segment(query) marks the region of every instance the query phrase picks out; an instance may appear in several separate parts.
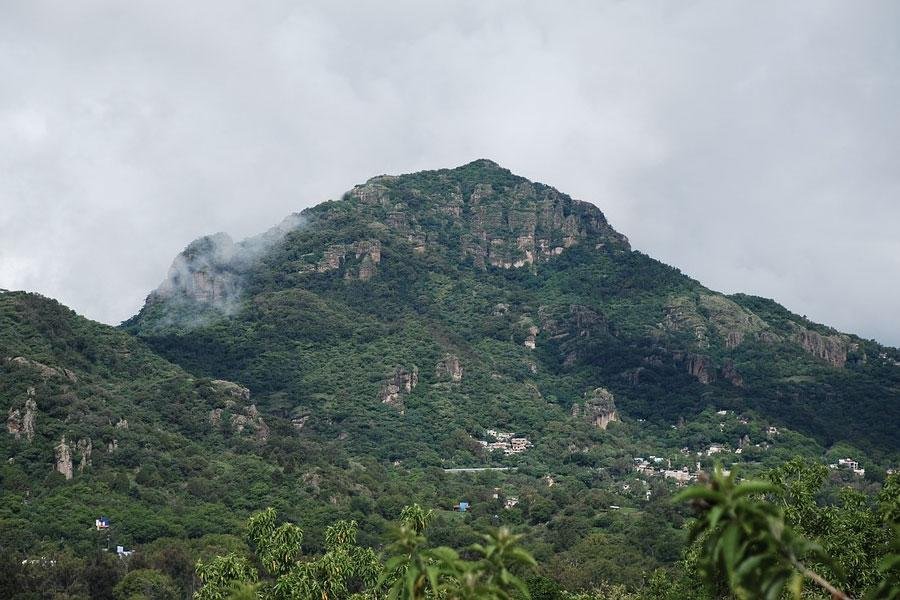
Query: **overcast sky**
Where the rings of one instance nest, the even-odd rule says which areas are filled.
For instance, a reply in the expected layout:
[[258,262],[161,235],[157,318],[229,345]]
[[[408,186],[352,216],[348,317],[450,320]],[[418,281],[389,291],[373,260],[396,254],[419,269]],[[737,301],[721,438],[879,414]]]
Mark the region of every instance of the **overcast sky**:
[[802,315],[896,346],[900,340],[900,2],[880,2],[700,2],[444,2],[149,1],[57,2],[0,1],[0,287],[42,292],[97,320],[115,324],[136,312],[148,292],[161,282],[174,255],[199,235],[225,230],[237,239],[265,230],[289,213],[334,197],[372,175],[456,166],[479,157],[489,157],[515,172],[596,204],[635,247],[677,267],[714,289],[770,296]]

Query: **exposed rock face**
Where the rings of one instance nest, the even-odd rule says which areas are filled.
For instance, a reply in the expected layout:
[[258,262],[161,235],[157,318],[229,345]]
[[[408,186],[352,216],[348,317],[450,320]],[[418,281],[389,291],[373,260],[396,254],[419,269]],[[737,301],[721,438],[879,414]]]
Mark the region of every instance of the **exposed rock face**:
[[73,471],[72,450],[66,441],[65,436],[63,436],[59,445],[55,446],[55,469],[64,476],[66,480],[71,480],[73,477]]
[[214,389],[227,397],[225,401],[225,407],[212,409],[209,414],[210,425],[217,428],[223,425],[222,417],[227,410],[230,414],[229,425],[232,431],[238,435],[244,434],[245,431],[254,435],[257,440],[264,443],[268,441],[270,434],[270,430],[254,403],[249,405],[251,394],[249,389],[236,383],[225,380],[213,380],[211,383]]
[[324,250],[322,259],[315,264],[301,266],[300,272],[305,273],[312,272],[325,273],[345,268],[344,276],[346,280],[358,279],[366,282],[377,274],[377,266],[381,261],[381,242],[377,240],[361,240],[351,244],[338,244],[329,246]]
[[418,385],[418,369],[415,365],[410,373],[403,367],[397,366],[392,376],[383,381],[379,395],[380,401],[398,410],[403,414],[405,407],[403,400],[403,396],[411,392]]
[[[187,302],[200,304],[225,314],[229,314],[237,310],[246,272],[252,267],[256,259],[289,232],[303,225],[305,219],[296,213],[287,217],[278,225],[261,234],[236,243],[225,232],[205,236],[194,241],[174,259],[165,279],[148,297],[145,306],[163,302]],[[154,328],[165,328],[172,325],[193,326],[203,322],[206,318],[186,310],[184,315],[170,315],[161,321],[151,320]]]
[[236,298],[240,286],[239,277],[231,267],[237,249],[232,239],[225,233],[203,237],[193,242],[175,258],[162,284],[153,292],[152,297],[159,299],[168,299],[178,296],[182,296],[203,304],[223,304]]
[[670,298],[666,306],[664,318],[660,326],[663,331],[690,333],[695,340],[696,347],[700,349],[708,348],[712,339],[717,337],[723,341],[726,349],[732,349],[740,345],[749,336],[757,336],[769,327],[767,323],[756,315],[724,296],[715,294],[700,294],[696,300],[691,296],[678,296]]
[[598,428],[604,430],[608,427],[609,423],[618,420],[618,417],[613,394],[604,388],[597,388],[586,393],[584,402],[581,405],[577,404],[573,405],[572,412],[573,417],[579,417],[583,418]]
[[711,294],[701,294],[699,298],[699,305],[706,314],[710,323],[717,333],[725,342],[726,348],[731,349],[736,347],[742,343],[746,336],[753,334],[768,328],[768,324],[756,315],[724,296]]
[[709,347],[709,334],[707,322],[699,312],[696,304],[693,299],[687,296],[677,296],[669,299],[665,307],[665,312],[661,327],[664,331],[673,332],[686,332],[691,334],[698,348],[704,349]]
[[249,389],[236,383],[224,380],[214,380],[210,383],[216,391],[230,396],[242,402],[249,402],[251,394]]
[[[464,167],[496,171],[499,176],[494,183],[476,183],[471,189],[463,190],[459,179],[448,173],[434,173],[432,184],[425,190],[415,187],[395,188],[397,177],[379,176],[353,188],[347,195],[348,199],[355,200],[360,210],[374,212],[392,232],[410,241],[413,253],[425,252],[428,226],[420,222],[424,206],[429,220],[444,221],[448,219],[460,223],[465,231],[461,246],[461,260],[471,260],[479,268],[497,267],[509,269],[531,266],[559,255],[567,248],[583,243],[589,238],[593,249],[613,248],[620,250],[628,250],[628,240],[610,227],[601,211],[591,204],[575,200],[547,186],[516,178],[491,161],[481,160]],[[340,261],[336,254],[323,267],[336,269]]]
[[820,359],[824,360],[836,368],[843,368],[847,361],[847,355],[850,344],[847,336],[839,335],[825,336],[797,325],[793,325],[794,332],[791,338],[807,352]]
[[743,379],[741,375],[735,367],[733,361],[729,360],[725,360],[721,373],[722,377],[736,387],[743,387]]
[[376,273],[376,265],[380,263],[381,259],[381,243],[377,240],[372,241],[363,241],[357,242],[354,246],[354,254],[356,259],[360,261],[358,268],[358,279],[361,281],[367,281],[373,277]]
[[117,422],[115,426],[115,427],[119,429],[123,429],[127,430],[129,427],[128,421],[124,418],[120,418]]
[[[235,410],[231,414],[229,423],[232,430],[235,434],[240,435],[246,431],[253,434],[257,440],[264,443],[268,441],[270,434],[270,430],[258,410],[255,404],[239,408],[232,404],[228,410]],[[209,418],[211,426],[219,427],[223,424],[222,419],[225,409],[217,408],[210,411]]]
[[716,377],[715,368],[711,360],[708,356],[695,354],[688,354],[686,358],[686,368],[689,373],[699,381],[704,384],[708,384],[714,381]]
[[458,382],[462,380],[463,376],[463,369],[457,356],[451,354],[447,354],[436,364],[436,377],[441,378],[448,378],[454,382]]
[[86,467],[91,465],[92,443],[90,438],[85,438],[78,441],[76,445],[76,450],[80,456],[79,472],[83,472]]
[[366,184],[354,187],[349,193],[350,196],[357,198],[362,202],[366,204],[388,205],[390,200],[389,195],[390,189],[378,180],[385,178],[385,176],[370,179]]
[[23,434],[30,443],[32,441],[35,433],[35,426],[37,410],[37,405],[34,398],[35,392],[34,387],[29,387],[27,391],[27,397],[24,406],[24,413],[17,408],[13,407],[10,409],[7,421],[7,427],[8,433],[13,434],[18,441]]
[[74,372],[68,369],[60,367],[52,367],[39,362],[19,356],[17,357],[6,357],[2,359],[6,363],[23,368],[28,368],[37,371],[43,378],[55,378],[68,380],[69,382],[76,383],[78,379]]
[[540,330],[537,326],[530,326],[528,329],[528,335],[524,342],[524,346],[533,351],[536,347],[536,338]]
[[232,428],[238,434],[242,434],[247,429],[253,432],[254,436],[261,442],[267,442],[269,438],[270,432],[269,428],[260,414],[254,403],[244,409],[243,414],[234,414],[232,417]]
[[[464,256],[471,256],[475,265],[483,268],[487,265],[503,268],[520,268],[561,254],[565,249],[578,244],[587,237],[601,235],[617,246],[628,248],[627,239],[610,228],[601,212],[593,205],[572,200],[553,189],[523,181],[503,195],[490,184],[477,184],[466,202],[473,234],[464,240]],[[595,244],[595,249],[603,248],[604,243]]]
[[117,439],[113,439],[108,442],[107,443],[107,453],[112,454],[118,447],[118,443]]

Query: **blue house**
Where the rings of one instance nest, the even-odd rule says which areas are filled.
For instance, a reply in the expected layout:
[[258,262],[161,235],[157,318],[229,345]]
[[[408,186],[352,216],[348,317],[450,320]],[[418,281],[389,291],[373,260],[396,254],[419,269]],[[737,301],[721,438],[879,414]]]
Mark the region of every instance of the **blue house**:
[[470,503],[468,502],[462,501],[458,503],[460,504],[454,505],[454,507],[452,507],[460,512],[466,512],[470,505]]

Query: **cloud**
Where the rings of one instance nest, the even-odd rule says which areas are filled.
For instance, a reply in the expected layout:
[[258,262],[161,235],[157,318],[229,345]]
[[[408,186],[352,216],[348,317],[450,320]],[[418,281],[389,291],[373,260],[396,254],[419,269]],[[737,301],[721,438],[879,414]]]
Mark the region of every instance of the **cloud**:
[[89,317],[114,324],[134,313],[182,248],[200,235],[227,230],[236,240],[267,229],[286,215],[339,194],[372,175],[453,166],[481,156],[598,205],[636,247],[678,267],[715,289],[768,295],[811,318],[898,345],[900,325],[893,315],[900,292],[900,145],[900,5],[887,1],[853,5],[840,2],[570,2],[562,6],[538,2],[266,2],[82,2],[75,4],[13,0],[0,6],[0,287],[32,289],[58,298]]

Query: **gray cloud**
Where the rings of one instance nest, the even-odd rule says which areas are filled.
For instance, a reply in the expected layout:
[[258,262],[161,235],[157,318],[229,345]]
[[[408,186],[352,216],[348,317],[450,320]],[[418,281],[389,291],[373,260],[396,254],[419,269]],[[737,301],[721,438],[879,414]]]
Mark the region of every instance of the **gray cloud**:
[[113,324],[131,315],[165,274],[175,254],[200,235],[225,230],[237,239],[263,231],[290,213],[339,194],[372,175],[455,165],[488,156],[516,172],[597,204],[636,247],[723,291],[744,291],[772,297],[808,317],[896,345],[900,343],[900,322],[894,317],[900,290],[900,9],[896,2],[594,2],[312,2],[52,2],[9,0],[0,5],[0,287],[32,289],[57,298],[90,317]]

